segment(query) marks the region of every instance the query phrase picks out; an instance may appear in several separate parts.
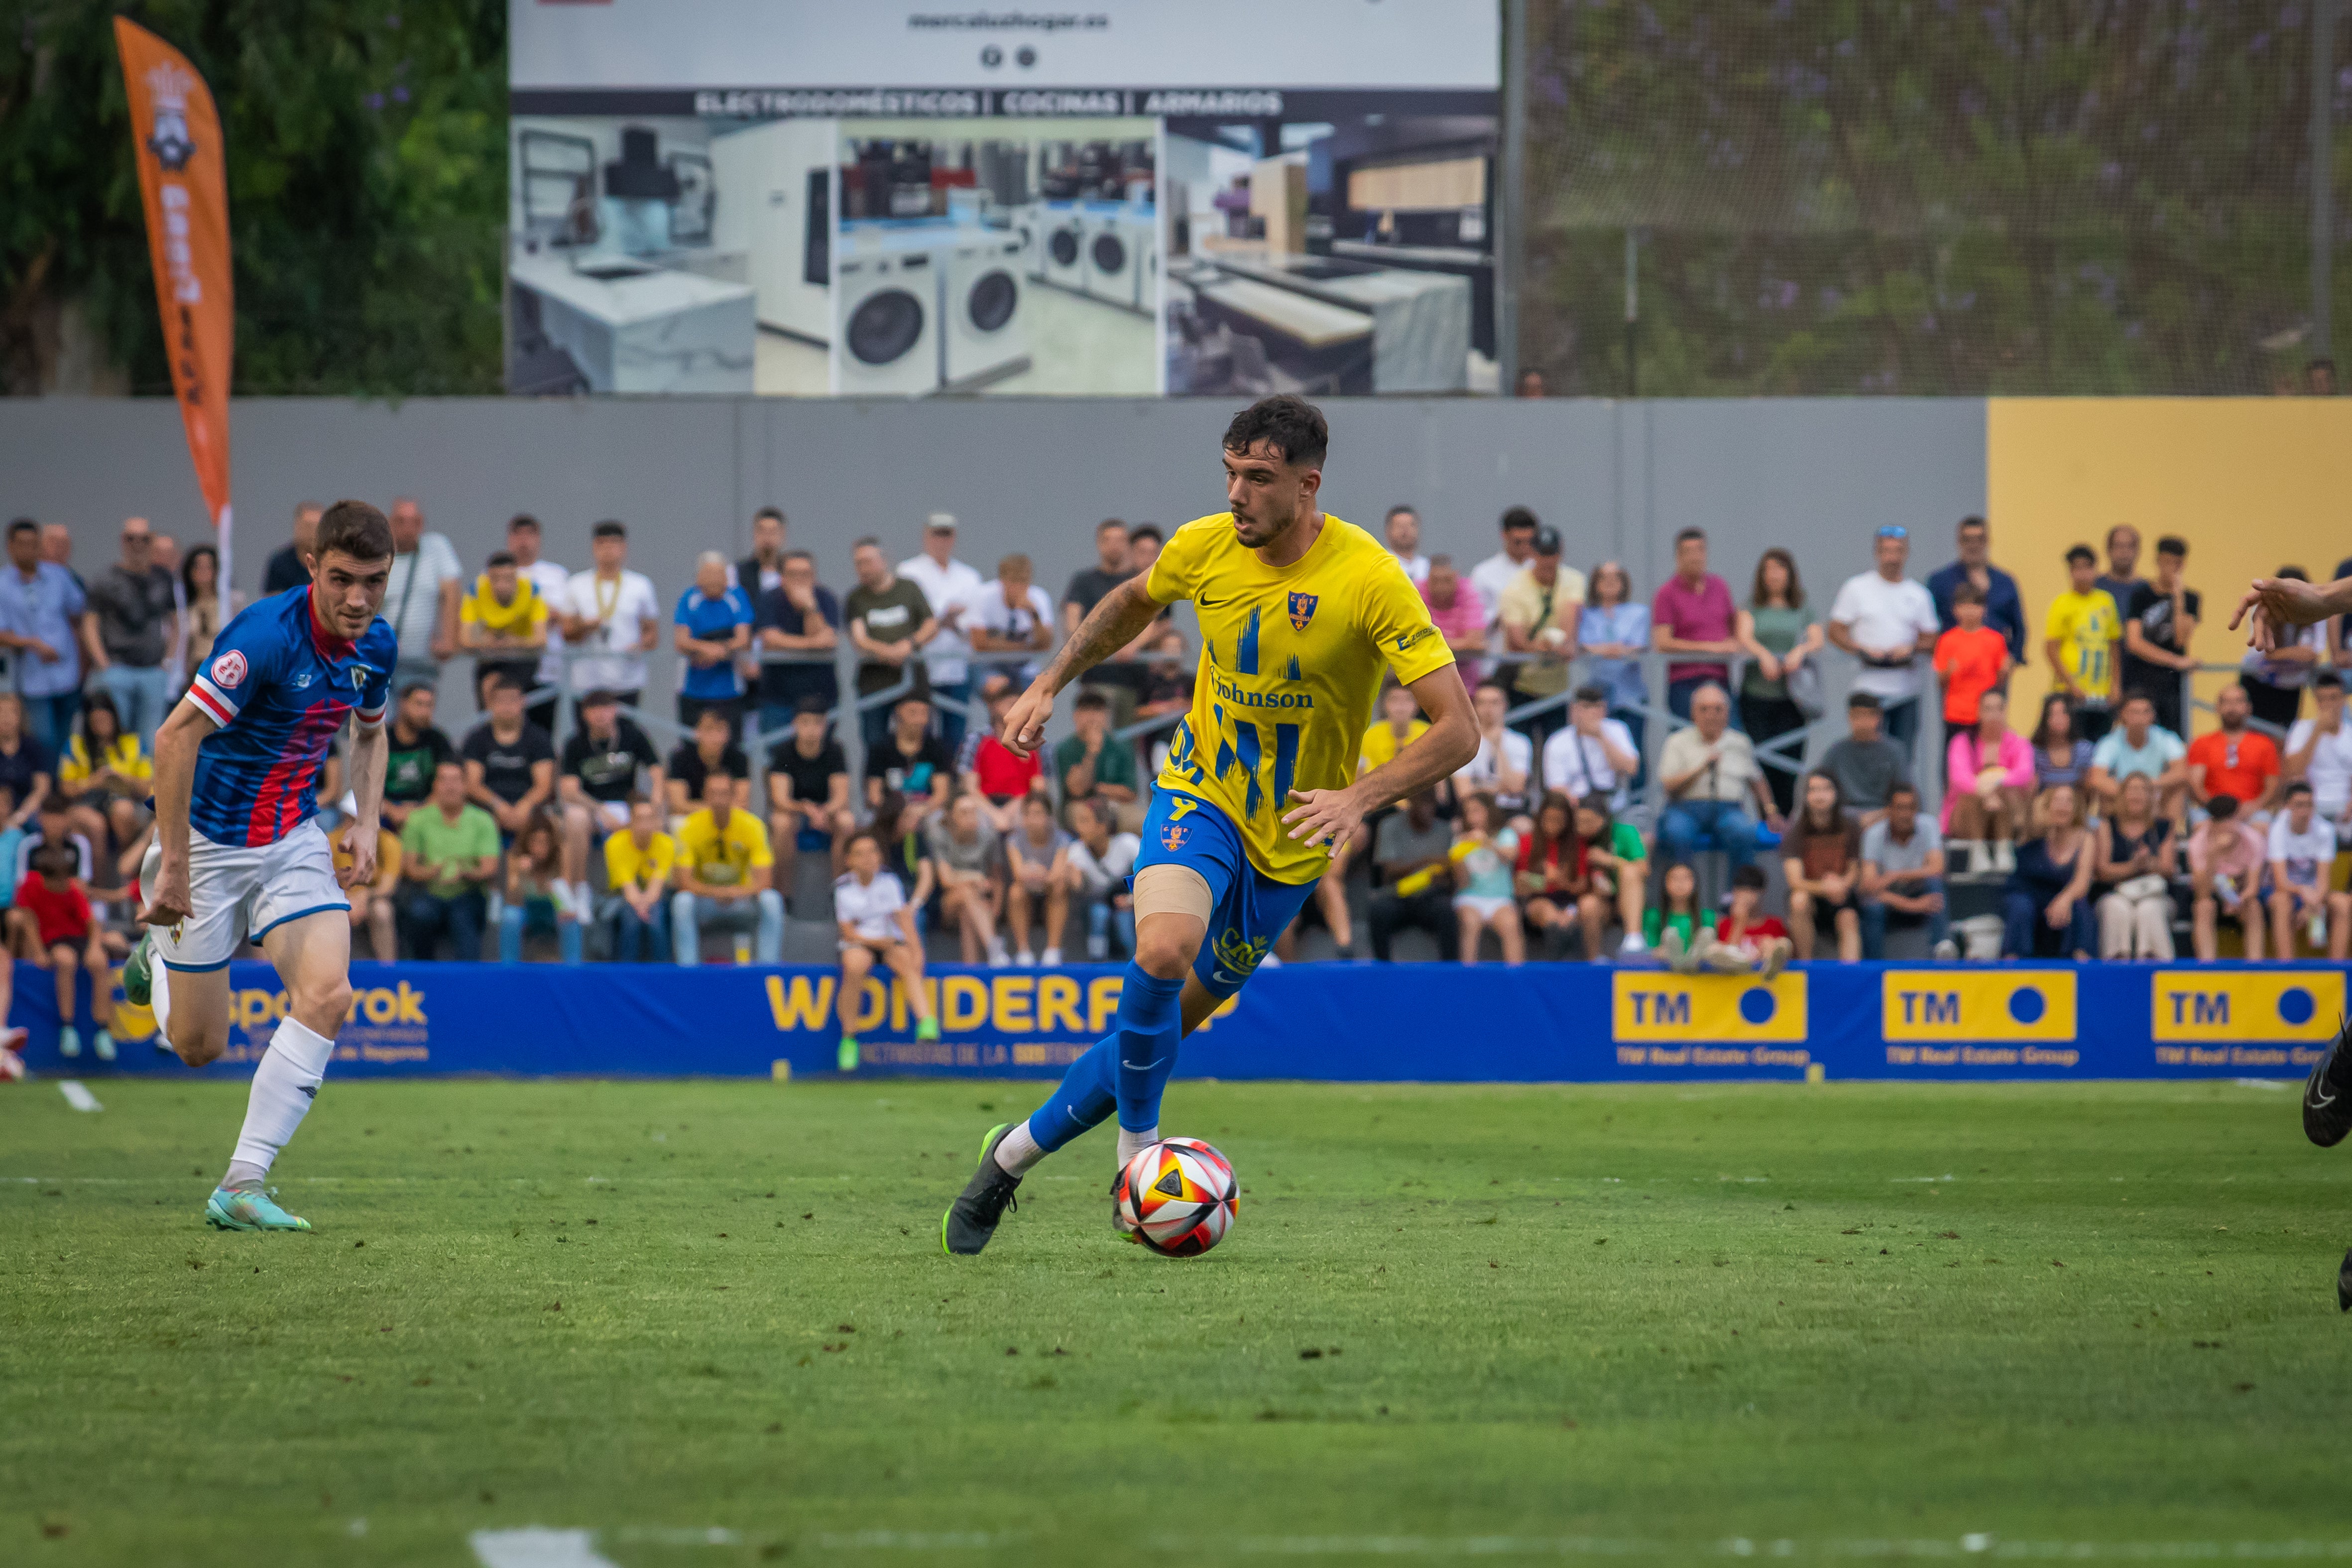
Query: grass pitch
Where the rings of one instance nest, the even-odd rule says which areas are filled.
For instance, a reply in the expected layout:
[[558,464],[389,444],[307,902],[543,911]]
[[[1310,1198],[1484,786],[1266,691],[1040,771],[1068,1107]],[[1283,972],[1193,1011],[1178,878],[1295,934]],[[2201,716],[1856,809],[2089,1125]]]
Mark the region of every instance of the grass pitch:
[[[2344,1429],[2352,1338],[2331,1286],[2352,1222],[2352,1160],[2304,1143],[2290,1093],[2239,1085],[1425,1088],[1178,1083],[1165,1124],[1225,1149],[1247,1194],[1234,1235],[1204,1260],[1160,1260],[1112,1237],[1103,1131],[1042,1167],[982,1258],[943,1258],[938,1222],[988,1125],[1035,1103],[1040,1085],[885,1083],[331,1083],[279,1172],[283,1200],[319,1226],[311,1237],[213,1234],[197,1218],[242,1115],[243,1086],[100,1082],[101,1113],[76,1114],[51,1085],[0,1092],[0,1561],[11,1563],[467,1563],[495,1559],[529,1525],[593,1531],[600,1560],[627,1568],[774,1561],[1193,1563],[1286,1554],[1344,1561],[1409,1555],[2146,1554],[2352,1550]],[[593,1562],[578,1536],[540,1562]]]

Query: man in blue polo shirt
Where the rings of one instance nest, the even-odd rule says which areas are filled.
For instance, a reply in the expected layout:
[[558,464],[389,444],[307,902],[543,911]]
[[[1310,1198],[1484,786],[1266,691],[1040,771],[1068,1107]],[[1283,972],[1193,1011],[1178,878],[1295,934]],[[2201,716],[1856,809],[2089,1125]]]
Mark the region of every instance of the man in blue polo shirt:
[[2011,659],[2021,666],[2026,662],[2026,621],[2021,599],[2014,577],[1990,563],[1990,527],[1982,517],[1970,516],[1961,519],[1957,531],[1958,559],[1930,575],[1927,581],[1941,629],[1949,631],[1957,625],[1952,595],[1963,582],[1973,583],[1985,595],[1985,626],[2000,634],[2009,647]]
[[84,589],[68,569],[42,558],[40,524],[21,517],[9,525],[5,544],[9,565],[0,568],[0,645],[13,651],[16,689],[24,699],[27,730],[54,755],[70,737],[81,703],[82,664],[79,634],[88,610]]
[[727,584],[728,562],[719,552],[705,552],[698,559],[696,583],[680,597],[674,616],[674,643],[687,668],[677,710],[680,724],[690,729],[707,708],[723,710],[733,736],[743,690],[736,659],[750,645],[754,615],[744,589]]

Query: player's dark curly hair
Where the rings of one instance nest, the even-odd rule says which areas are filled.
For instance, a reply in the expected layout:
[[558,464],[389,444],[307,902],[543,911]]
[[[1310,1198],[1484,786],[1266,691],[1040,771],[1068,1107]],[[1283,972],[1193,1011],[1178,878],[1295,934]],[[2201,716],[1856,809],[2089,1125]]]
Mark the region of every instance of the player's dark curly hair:
[[1267,443],[1289,464],[1301,467],[1320,467],[1328,453],[1328,427],[1319,410],[1296,395],[1278,395],[1261,399],[1233,417],[1223,438],[1224,449],[1239,454],[1245,453],[1261,441]]
[[340,552],[360,563],[389,559],[394,554],[393,536],[386,517],[373,506],[360,500],[343,500],[325,510],[318,525],[313,546],[316,557],[321,560],[331,552]]

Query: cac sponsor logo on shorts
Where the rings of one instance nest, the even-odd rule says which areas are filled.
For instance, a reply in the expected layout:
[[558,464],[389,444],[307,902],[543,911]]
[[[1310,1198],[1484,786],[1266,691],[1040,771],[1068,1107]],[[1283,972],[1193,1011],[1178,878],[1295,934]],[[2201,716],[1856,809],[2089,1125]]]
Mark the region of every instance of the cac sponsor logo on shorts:
[[248,672],[247,659],[241,651],[233,648],[224,652],[211,663],[209,673],[214,684],[226,689],[240,686]]
[[1948,969],[1889,969],[1882,977],[1882,1027],[1887,1042],[2073,1042],[2077,1035],[2076,973],[2072,970],[2009,970],[1976,974]]
[[1237,928],[1227,928],[1215,941],[1213,951],[1218,979],[1236,984],[1245,982],[1261,963],[1270,946],[1270,938],[1248,939]]
[[2343,972],[2311,970],[2279,973],[2158,969],[2152,977],[2151,1038],[2158,1043],[2325,1043],[2335,1035],[2346,1009],[2347,989]]
[[1669,973],[1621,971],[1612,975],[1613,1037],[1619,1043],[1759,1042],[1802,1042],[1810,1024],[1808,979],[1802,973],[1788,972],[1768,982],[1756,977],[1706,975],[1685,976]]

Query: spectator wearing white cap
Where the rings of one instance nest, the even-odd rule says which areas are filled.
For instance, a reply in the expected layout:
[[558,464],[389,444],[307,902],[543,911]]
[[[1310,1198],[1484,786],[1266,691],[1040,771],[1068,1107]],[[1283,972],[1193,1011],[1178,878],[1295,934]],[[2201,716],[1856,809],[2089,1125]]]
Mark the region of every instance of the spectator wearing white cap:
[[939,631],[927,647],[926,655],[937,728],[951,752],[959,747],[965,731],[971,691],[969,657],[972,649],[964,618],[967,605],[981,595],[986,584],[975,568],[955,557],[958,524],[955,515],[941,511],[928,515],[920,552],[898,564],[897,574],[919,585],[938,622]]
[[1930,652],[1940,629],[1933,598],[1924,585],[1906,576],[1908,551],[1907,529],[1891,523],[1874,531],[1873,570],[1852,576],[1841,587],[1830,612],[1829,640],[1861,660],[1864,668],[1853,678],[1850,689],[1877,696],[1884,710],[1885,734],[1909,753],[1918,729],[1922,678],[1916,663],[1920,655]]

